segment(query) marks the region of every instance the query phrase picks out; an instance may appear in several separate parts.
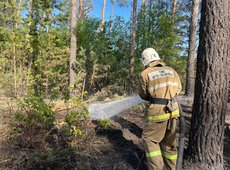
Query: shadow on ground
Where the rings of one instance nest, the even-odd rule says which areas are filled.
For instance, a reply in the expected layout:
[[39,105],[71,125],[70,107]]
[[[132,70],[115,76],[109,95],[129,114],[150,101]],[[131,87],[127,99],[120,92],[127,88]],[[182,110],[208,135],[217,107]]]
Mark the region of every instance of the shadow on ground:
[[128,120],[118,116],[115,116],[114,119],[114,121],[120,124],[123,129],[128,129],[128,130],[139,138],[143,137],[142,136],[142,133],[143,129],[138,126],[134,123],[129,121]]
[[102,129],[97,131],[97,135],[101,135],[105,136],[110,140],[108,141],[112,144],[114,149],[117,153],[120,153],[124,156],[122,156],[125,162],[127,162],[130,166],[126,167],[128,168],[137,169],[143,170],[147,169],[145,162],[146,160],[144,156],[144,152],[136,145],[131,141],[125,139],[121,130],[113,129]]

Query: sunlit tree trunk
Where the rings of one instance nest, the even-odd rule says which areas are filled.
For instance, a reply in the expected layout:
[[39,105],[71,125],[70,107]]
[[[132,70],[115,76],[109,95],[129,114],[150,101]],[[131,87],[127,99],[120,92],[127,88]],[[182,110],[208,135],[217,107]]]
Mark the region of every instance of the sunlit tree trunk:
[[79,5],[78,18],[79,20],[81,18],[83,10],[83,0],[79,0]]
[[218,170],[224,170],[223,149],[223,140],[224,134],[225,116],[227,104],[227,63],[229,51],[228,47],[229,41],[229,21],[228,14],[229,10],[228,1],[210,0],[202,0],[200,34],[198,51],[197,62],[197,68],[195,90],[195,95],[192,114],[191,126],[189,139],[188,152],[187,169]]
[[135,46],[136,30],[136,20],[137,20],[136,16],[137,4],[137,0],[133,0],[132,16],[131,33],[131,47],[130,60],[129,77],[129,93],[133,93],[134,83],[134,74],[135,58]]
[[13,59],[14,75],[14,95],[17,96],[17,59],[16,44],[16,32],[18,28],[18,22],[19,12],[20,12],[18,8],[16,11],[16,5],[19,9],[21,5],[21,0],[19,0],[18,5],[17,4],[16,0],[13,1],[14,9],[14,14],[13,29],[12,36],[13,34],[13,50],[12,48],[13,54]]
[[100,31],[103,31],[104,29],[104,18],[106,6],[106,0],[104,0],[103,6],[102,9],[102,17],[100,27]]
[[142,0],[141,11],[142,15],[145,15],[146,9],[146,0]]
[[128,1],[126,0],[111,0],[112,8],[110,18],[110,30],[111,30],[114,14],[115,2],[119,3],[118,4],[118,6],[123,7],[127,7]]
[[196,45],[196,33],[198,21],[198,20],[199,0],[195,0],[193,1],[192,12],[192,19],[190,25],[189,43],[188,55],[187,64],[187,68],[186,85],[186,95],[191,96],[195,95],[194,94],[195,75],[195,63]]
[[[27,66],[25,71],[23,72],[23,76],[25,76],[24,81],[24,83],[22,80],[23,90],[22,90],[24,93],[24,95],[27,95],[28,90],[29,80],[31,69],[31,61],[28,60],[28,66]],[[26,33],[25,38],[26,36],[25,41],[25,49],[29,49],[28,48],[30,42],[29,41],[29,33],[31,28],[32,20],[32,10],[33,0],[30,0],[28,4],[29,8],[28,11],[29,17],[28,28],[29,28]]]
[[[13,30],[14,28],[13,35],[13,50],[12,48],[13,54],[13,61],[14,75],[14,95],[17,96],[17,68],[16,64],[17,66],[16,59],[16,54],[17,56],[16,51],[16,37],[15,32],[16,28],[16,24],[14,23]],[[13,21],[15,22],[17,21]]]
[[114,14],[115,0],[111,0],[112,8],[110,18],[110,29],[108,30],[111,30],[112,26],[113,18]]
[[73,97],[73,91],[75,84],[75,79],[76,75],[75,70],[75,64],[77,52],[77,39],[76,32],[77,16],[77,5],[76,0],[72,0],[72,6],[71,23],[71,37],[70,52],[69,69],[69,82],[70,92],[70,96]]
[[173,0],[172,5],[172,19],[174,22],[175,18],[177,9],[177,0]]

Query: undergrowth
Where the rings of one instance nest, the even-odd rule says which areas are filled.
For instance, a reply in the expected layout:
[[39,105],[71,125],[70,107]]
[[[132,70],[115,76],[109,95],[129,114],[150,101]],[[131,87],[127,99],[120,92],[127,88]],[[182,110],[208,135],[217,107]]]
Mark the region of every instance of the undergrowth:
[[[57,167],[74,166],[76,159],[76,154],[81,154],[87,147],[87,143],[94,134],[92,129],[90,127],[89,113],[85,104],[84,101],[77,97],[65,101],[66,107],[63,113],[57,113],[54,111],[52,101],[46,102],[40,97],[30,96],[26,98],[17,100],[17,109],[11,118],[11,128],[13,133],[12,142],[16,146],[20,148],[19,158],[17,160],[17,167],[25,169],[34,169],[34,166],[42,168],[47,167],[52,169]],[[58,114],[63,116],[61,118],[57,118]]]

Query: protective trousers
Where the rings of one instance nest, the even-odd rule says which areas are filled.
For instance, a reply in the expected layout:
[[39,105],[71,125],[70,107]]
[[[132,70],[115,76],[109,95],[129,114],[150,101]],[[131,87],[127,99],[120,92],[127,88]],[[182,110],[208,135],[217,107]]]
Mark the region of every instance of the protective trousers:
[[171,170],[175,170],[176,166],[177,153],[176,138],[176,119],[174,118],[175,119],[170,119],[165,121],[159,122],[153,122],[149,121],[147,122],[143,131],[142,137],[144,141],[144,148],[145,150],[148,163],[149,170],[163,170],[167,169]]

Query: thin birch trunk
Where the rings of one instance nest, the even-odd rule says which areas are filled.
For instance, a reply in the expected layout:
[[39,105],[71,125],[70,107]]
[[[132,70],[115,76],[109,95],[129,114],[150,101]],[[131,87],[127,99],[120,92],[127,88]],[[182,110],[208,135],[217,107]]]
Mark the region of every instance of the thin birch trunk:
[[114,14],[115,0],[113,0],[111,1],[112,7],[110,18],[110,26],[109,30],[111,31],[112,27],[112,25]]
[[101,33],[104,29],[104,18],[106,6],[106,0],[104,0],[103,6],[102,9],[102,17],[100,27],[100,28]]

